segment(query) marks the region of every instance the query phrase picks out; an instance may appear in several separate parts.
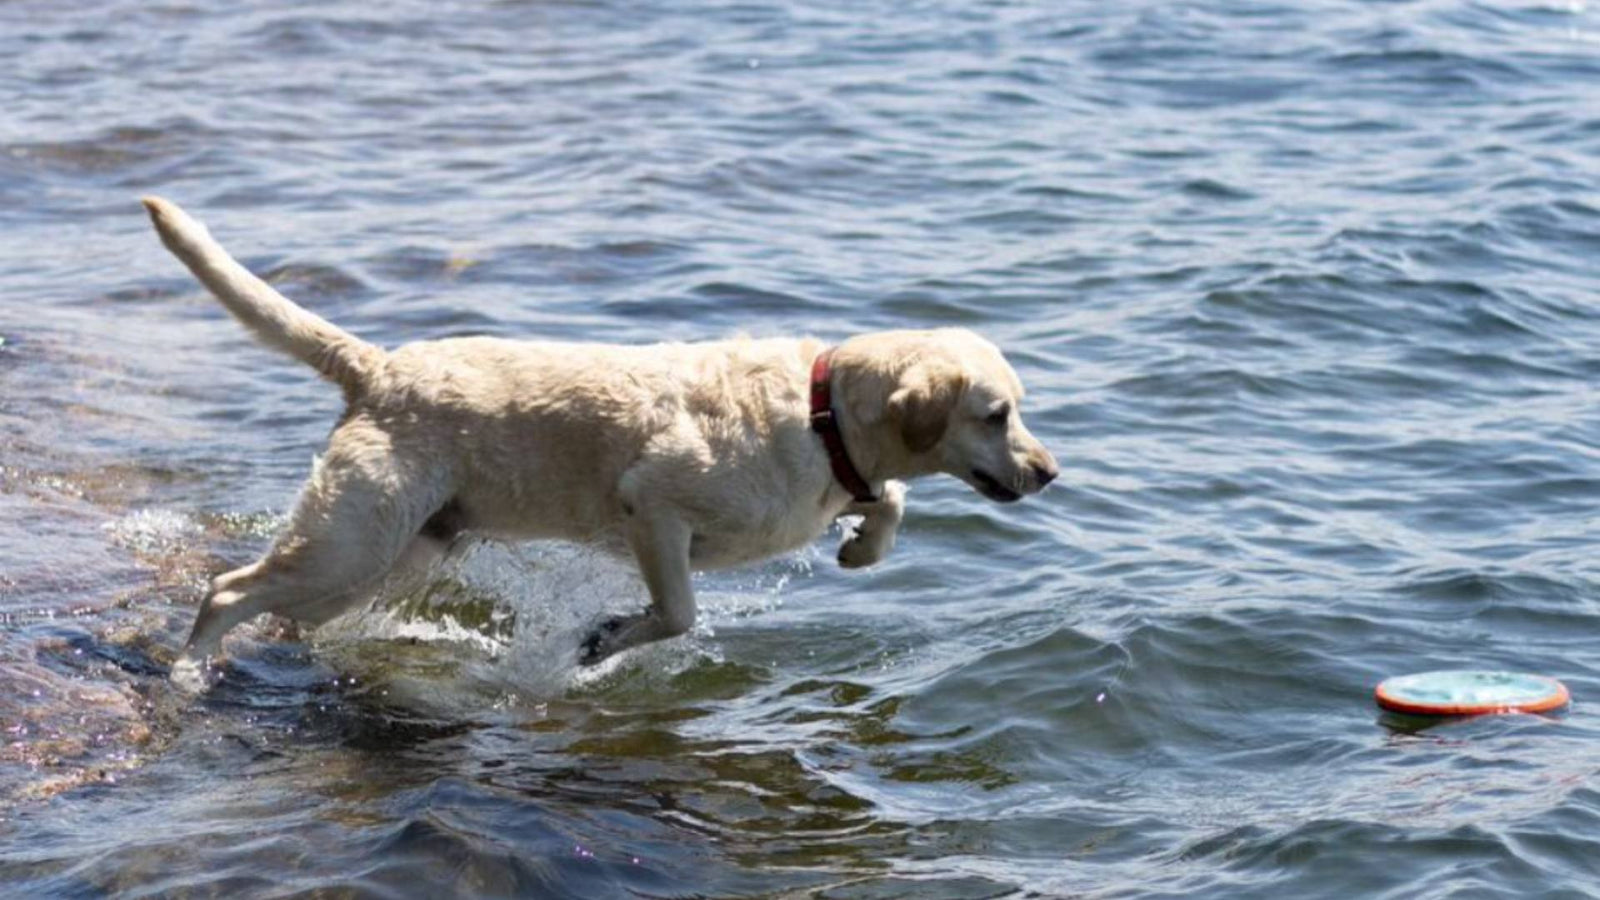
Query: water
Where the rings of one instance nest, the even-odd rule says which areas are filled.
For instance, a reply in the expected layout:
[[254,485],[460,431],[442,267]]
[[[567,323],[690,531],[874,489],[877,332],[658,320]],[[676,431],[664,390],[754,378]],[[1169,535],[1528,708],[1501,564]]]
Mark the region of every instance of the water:
[[[645,2],[65,4],[19,0],[0,14],[0,729],[0,884],[7,895],[1043,897],[1600,896],[1600,652],[1595,510],[1600,497],[1600,318],[1594,303],[1600,243],[1600,12],[1587,3],[1118,4]],[[998,508],[950,480],[919,482],[893,559],[863,574],[835,568],[829,540],[795,558],[704,580],[696,634],[581,674],[569,662],[583,625],[644,598],[630,570],[577,547],[477,547],[422,581],[387,586],[384,607],[300,638],[264,623],[242,630],[218,690],[190,701],[162,679],[207,577],[261,551],[337,412],[337,392],[249,339],[156,244],[135,201],[145,191],[184,202],[247,262],[316,311],[379,343],[470,333],[633,342],[965,324],[1003,345],[1030,388],[1025,415],[1065,468],[1044,496]],[[1427,727],[1379,716],[1369,692],[1384,675],[1449,667],[1525,669],[1564,678],[1576,700],[1567,715],[1494,717]]]

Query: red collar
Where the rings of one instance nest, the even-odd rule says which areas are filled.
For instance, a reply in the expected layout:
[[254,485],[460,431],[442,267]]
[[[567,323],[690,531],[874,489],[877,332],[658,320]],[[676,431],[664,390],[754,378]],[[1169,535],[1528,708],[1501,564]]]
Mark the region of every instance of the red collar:
[[831,402],[831,378],[830,363],[833,349],[829,348],[817,356],[812,368],[810,386],[810,428],[819,435],[826,449],[834,478],[860,503],[875,503],[878,498],[850,460]]

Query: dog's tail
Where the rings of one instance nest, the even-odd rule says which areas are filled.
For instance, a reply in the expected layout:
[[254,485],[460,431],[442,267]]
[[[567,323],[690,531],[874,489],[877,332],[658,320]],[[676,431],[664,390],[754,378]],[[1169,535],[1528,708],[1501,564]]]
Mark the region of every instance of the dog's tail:
[[233,315],[265,343],[309,364],[326,378],[342,386],[348,398],[362,393],[384,367],[386,353],[297,305],[239,264],[212,238],[206,228],[174,204],[157,196],[141,198],[164,245],[214,294]]

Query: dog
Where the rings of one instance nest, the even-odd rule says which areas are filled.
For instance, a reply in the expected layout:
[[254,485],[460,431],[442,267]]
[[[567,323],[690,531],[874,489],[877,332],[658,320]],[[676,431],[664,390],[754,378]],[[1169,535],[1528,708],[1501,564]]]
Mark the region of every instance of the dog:
[[282,532],[260,560],[214,578],[173,672],[195,677],[230,628],[268,611],[314,626],[359,605],[401,559],[433,554],[463,532],[504,540],[553,539],[598,543],[633,556],[651,597],[646,611],[603,620],[578,647],[579,663],[590,666],[621,651],[688,632],[697,614],[690,573],[748,563],[805,547],[843,515],[863,517],[837,550],[839,564],[850,569],[877,563],[891,551],[904,513],[905,479],[938,473],[951,474],[995,502],[1011,502],[1044,489],[1060,472],[1055,458],[1022,424],[1022,383],[995,346],[967,329],[895,331],[859,335],[832,347],[812,339],[745,339],[648,346],[602,345],[469,337],[417,342],[386,352],[298,306],[235,261],[199,223],[170,201],[150,196],[142,200],[163,243],[260,341],[306,363],[343,390],[346,405]]

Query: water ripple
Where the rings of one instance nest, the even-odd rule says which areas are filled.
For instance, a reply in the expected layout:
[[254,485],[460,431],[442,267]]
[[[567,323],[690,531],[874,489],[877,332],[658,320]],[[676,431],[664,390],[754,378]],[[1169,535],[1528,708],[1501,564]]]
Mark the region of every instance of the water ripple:
[[[0,469],[0,815],[0,885],[25,895],[235,892],[599,896],[1589,896],[1596,882],[1595,633],[1596,355],[1596,11],[1583,4],[1017,4],[499,3],[200,8],[112,2],[92,12],[33,2],[0,4],[0,79],[11,127],[0,136]],[[873,571],[838,572],[829,542],[748,572],[703,577],[698,631],[591,672],[571,665],[577,635],[600,616],[645,602],[629,567],[578,549],[474,546],[421,581],[384,585],[377,606],[308,637],[263,622],[242,631],[211,695],[178,697],[162,678],[209,576],[254,558],[271,538],[338,409],[337,393],[253,342],[154,245],[135,200],[144,191],[174,195],[283,292],[381,345],[465,333],[632,342],[962,324],[996,339],[1030,386],[1023,412],[1064,464],[1059,485],[1028,503],[996,508],[949,479],[918,482],[895,557]],[[1423,724],[1378,714],[1369,693],[1389,673],[1464,666],[1546,671],[1579,698],[1568,713]]]

